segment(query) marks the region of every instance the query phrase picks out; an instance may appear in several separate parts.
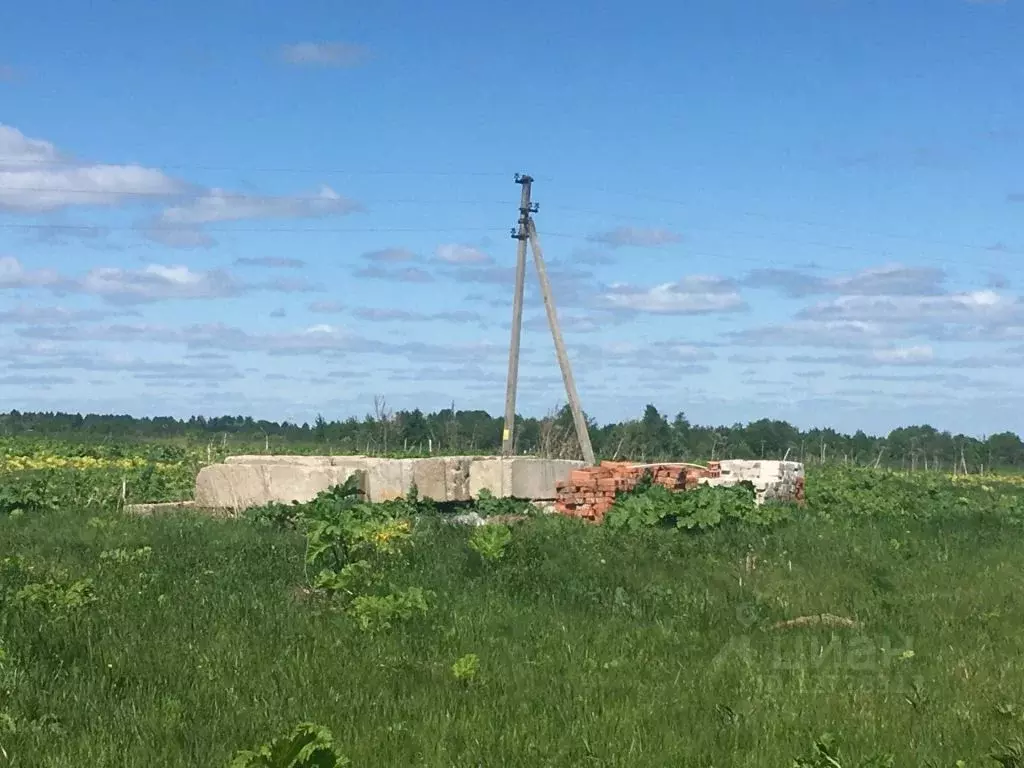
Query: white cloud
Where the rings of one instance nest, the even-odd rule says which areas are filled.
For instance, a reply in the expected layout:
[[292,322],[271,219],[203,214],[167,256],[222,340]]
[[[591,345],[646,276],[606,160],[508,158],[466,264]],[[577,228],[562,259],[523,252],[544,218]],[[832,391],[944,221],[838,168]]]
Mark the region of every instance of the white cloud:
[[893,333],[880,323],[850,320],[822,321],[799,320],[794,322],[749,328],[727,334],[727,338],[733,343],[742,345],[763,346],[819,346],[824,347],[847,346],[869,346],[883,340],[893,337]]
[[215,187],[186,204],[166,208],[159,216],[158,223],[173,225],[199,225],[208,223],[254,219],[281,218],[307,218],[350,213],[362,209],[358,203],[343,197],[324,184],[314,196],[265,196],[231,193]]
[[274,268],[287,269],[300,269],[306,267],[306,262],[300,259],[287,257],[240,257],[235,260],[235,265],[240,266]]
[[572,263],[585,265],[598,266],[611,264],[615,261],[610,254],[602,250],[593,248],[574,249],[570,260]]
[[1019,298],[1006,295],[990,289],[930,296],[882,296],[850,295],[815,304],[801,311],[800,316],[807,319],[853,320],[893,323],[987,323],[1004,320],[1024,321],[1024,305]]
[[713,360],[717,354],[707,345],[689,343],[677,340],[665,340],[654,343],[614,342],[575,345],[573,355],[582,361],[631,368],[650,368],[688,366]]
[[700,314],[736,311],[746,308],[746,304],[731,281],[714,276],[691,276],[674,283],[665,283],[648,288],[644,288],[623,284],[613,284],[598,298],[603,306],[613,309],[659,314]]
[[59,275],[52,270],[26,270],[17,258],[8,256],[0,256],[0,289],[7,288],[28,288],[55,285],[60,281]]
[[387,248],[364,253],[363,258],[373,262],[382,263],[404,263],[418,260],[416,254],[407,249],[399,248]]
[[220,188],[213,188],[185,203],[166,208],[144,229],[148,238],[173,247],[201,247],[213,244],[213,239],[201,228],[205,224],[248,220],[318,218],[336,215],[344,215],[364,210],[358,202],[342,196],[325,184],[314,194],[303,196],[279,196],[232,193]]
[[871,357],[876,361],[883,364],[908,365],[928,364],[934,361],[936,356],[931,346],[922,345],[918,346],[890,348],[875,350],[871,353]]
[[436,257],[441,261],[450,264],[470,265],[487,264],[492,263],[493,259],[488,255],[479,249],[471,246],[456,244],[443,244],[436,249]]
[[74,379],[66,376],[50,375],[15,374],[11,375],[0,376],[0,386],[9,387],[40,389],[49,389],[55,385],[64,385],[74,383]]
[[0,123],[0,209],[29,213],[47,212],[70,206],[114,206],[131,199],[168,197],[184,192],[185,185],[169,177],[159,170],[134,164],[124,165],[77,162],[61,154],[51,142],[27,137],[15,128]]
[[354,276],[361,278],[407,283],[426,283],[435,281],[433,275],[419,267],[407,267],[390,269],[375,264],[355,271]]
[[78,322],[98,321],[116,314],[138,314],[134,312],[118,312],[107,310],[73,309],[56,306],[27,306],[21,305],[9,310],[0,311],[0,323],[44,325],[49,324],[64,324]]
[[287,63],[297,65],[335,66],[340,67],[354,66],[364,62],[368,55],[368,51],[364,46],[343,42],[300,42],[282,46],[280,50],[280,56]]
[[369,308],[358,308],[352,312],[361,319],[372,322],[423,322],[484,323],[483,317],[478,313],[465,310],[461,310],[434,312],[423,312],[395,309]]
[[344,305],[335,301],[318,301],[310,304],[308,308],[311,312],[325,314],[340,313],[344,311],[345,309]]
[[667,229],[653,228],[618,227],[612,230],[592,235],[588,238],[589,241],[602,244],[613,248],[629,246],[646,247],[657,247],[675,243],[681,241],[681,236]]
[[[214,350],[228,352],[261,352],[276,356],[333,355],[349,358],[354,355],[393,356],[406,363],[431,362],[462,362],[468,359],[479,361],[490,358],[499,361],[507,354],[507,340],[457,343],[436,343],[367,338],[329,324],[318,324],[296,330],[271,333],[256,333],[237,327],[215,323],[180,327],[146,324],[77,324],[28,326],[17,329],[16,334],[23,338],[36,340],[36,345],[19,353],[23,357],[62,353],[57,344],[70,343],[80,350],[83,342],[132,343],[182,345],[191,350]],[[32,361],[17,366],[39,368],[47,365]]]
[[743,281],[749,287],[768,287],[778,289],[790,297],[801,297],[819,294],[830,294],[868,296],[893,295],[932,295],[942,293],[945,276],[944,270],[928,267],[909,267],[897,264],[869,268],[848,276],[827,278],[802,270],[773,268],[754,270]]
[[178,265],[168,266],[152,264],[138,270],[104,267],[93,269],[74,284],[74,291],[98,296],[115,303],[137,303],[173,299],[188,299],[221,298],[236,295],[242,291],[239,283],[227,273],[220,270],[194,271],[186,266]]

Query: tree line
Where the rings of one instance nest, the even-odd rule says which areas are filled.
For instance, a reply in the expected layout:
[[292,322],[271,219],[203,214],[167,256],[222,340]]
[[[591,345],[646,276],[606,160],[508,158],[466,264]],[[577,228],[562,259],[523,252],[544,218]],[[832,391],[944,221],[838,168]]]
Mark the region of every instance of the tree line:
[[[194,417],[186,419],[53,412],[0,414],[0,435],[45,437],[89,441],[177,441],[212,444],[238,452],[322,451],[333,454],[355,453],[368,455],[493,454],[501,450],[503,420],[480,410],[459,410],[454,407],[433,412],[388,409],[385,401],[377,399],[373,412],[360,419],[328,420],[319,415],[312,423],[275,422],[246,416]],[[604,459],[704,461],[710,459],[790,459],[806,463],[843,463],[893,468],[977,472],[988,469],[1024,469],[1024,445],[1018,435],[1009,431],[980,438],[938,430],[928,424],[894,429],[886,435],[844,434],[830,428],[802,430],[785,421],[762,419],[744,424],[711,426],[693,425],[682,411],[671,418],[649,404],[640,418],[602,425],[587,417],[595,452]],[[515,433],[516,453],[565,458],[580,456],[570,412],[565,407],[544,418],[517,417]]]

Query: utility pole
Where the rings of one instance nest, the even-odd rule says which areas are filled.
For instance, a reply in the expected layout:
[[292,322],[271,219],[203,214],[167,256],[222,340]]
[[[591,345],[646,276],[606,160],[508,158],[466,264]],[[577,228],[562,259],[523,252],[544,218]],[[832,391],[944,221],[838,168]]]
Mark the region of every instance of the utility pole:
[[512,230],[512,237],[518,241],[516,278],[506,397],[505,424],[503,434],[503,455],[508,456],[512,453],[514,434],[515,402],[517,386],[527,239],[532,251],[549,324],[580,448],[586,465],[594,465],[596,460],[561,331],[539,239],[531,214],[538,210],[537,204],[531,202],[530,197],[533,178],[517,174],[514,180],[523,186],[518,227]]
[[520,215],[517,229],[513,230],[512,237],[518,241],[512,324],[507,378],[502,451],[503,456],[511,456],[514,451],[514,436],[516,403],[525,276],[527,239],[529,235],[528,223],[530,214],[538,209],[531,202],[531,194],[532,176],[516,174],[515,180],[521,187]]
[[528,223],[531,250],[533,254],[549,323],[578,439],[585,463],[589,466],[595,465],[596,461],[587,426],[581,407],[573,375],[561,332],[539,240],[533,220],[529,218]]

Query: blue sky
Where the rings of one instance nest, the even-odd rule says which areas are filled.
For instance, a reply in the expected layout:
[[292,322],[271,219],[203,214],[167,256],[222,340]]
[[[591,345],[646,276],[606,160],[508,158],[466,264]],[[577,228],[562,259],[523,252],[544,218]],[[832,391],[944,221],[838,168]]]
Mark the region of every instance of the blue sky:
[[[515,249],[516,172],[532,173],[540,234],[584,407],[600,421],[638,416],[646,402],[705,424],[781,417],[798,424],[878,431],[919,422],[973,434],[1022,429],[1019,383],[1024,361],[1024,98],[1024,2],[800,0],[575,5],[546,2],[351,3],[230,0],[152,4],[42,0],[4,17],[0,26],[0,402],[2,408],[187,415],[231,413],[296,420],[365,414],[380,395],[393,407],[502,409]],[[519,411],[540,416],[565,399],[531,265]]]

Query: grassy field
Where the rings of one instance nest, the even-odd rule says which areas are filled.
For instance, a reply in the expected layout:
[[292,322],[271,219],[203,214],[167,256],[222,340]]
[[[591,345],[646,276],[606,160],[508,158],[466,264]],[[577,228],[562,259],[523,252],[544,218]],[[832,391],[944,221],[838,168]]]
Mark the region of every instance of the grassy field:
[[[783,509],[770,525],[730,516],[701,530],[653,526],[600,527],[545,517],[483,529],[451,525],[419,502],[375,510],[330,501],[292,521],[293,509],[276,508],[239,520],[212,520],[194,514],[142,519],[124,516],[104,497],[77,504],[11,503],[0,519],[0,766],[226,766],[238,750],[255,748],[307,721],[326,727],[354,766],[943,766],[1024,766],[1024,628],[1019,597],[1024,587],[1024,489],[1010,483],[823,469],[809,477],[806,509]],[[343,568],[364,561],[373,579]],[[482,512],[501,511],[502,504],[484,501]]]

